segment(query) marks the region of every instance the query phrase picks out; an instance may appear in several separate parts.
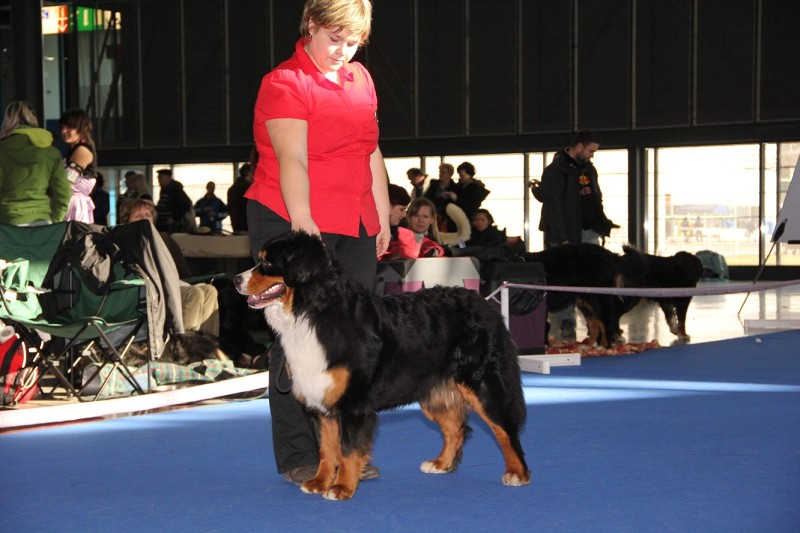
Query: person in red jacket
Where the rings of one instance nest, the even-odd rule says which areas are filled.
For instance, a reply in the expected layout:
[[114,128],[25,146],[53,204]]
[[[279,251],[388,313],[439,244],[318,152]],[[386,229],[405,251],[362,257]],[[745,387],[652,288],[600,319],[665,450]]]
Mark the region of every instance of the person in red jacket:
[[[391,208],[390,213],[391,239],[388,251],[379,259],[383,261],[405,259],[415,259],[421,257],[445,255],[442,247],[428,237],[422,237],[419,241],[413,231],[403,226],[409,224],[407,217],[407,208],[411,199],[407,191],[403,188],[394,184],[389,184],[389,196]],[[415,214],[424,203],[414,200]],[[415,216],[420,220],[425,217],[424,212],[422,216]],[[430,224],[424,232],[428,232],[432,226]],[[418,227],[422,229],[421,223]]]
[[[378,258],[386,252],[390,240],[388,179],[382,154],[378,146],[377,96],[371,76],[361,63],[351,61],[359,47],[366,43],[371,29],[372,7],[370,0],[306,0],[301,21],[301,39],[295,44],[294,54],[263,78],[254,109],[254,135],[258,156],[253,182],[246,194],[248,229],[254,261],[266,241],[293,230],[319,236],[338,261],[344,273],[371,290],[375,282]],[[278,470],[289,482],[302,483],[315,475],[319,458],[316,438],[301,404],[290,393],[290,378],[285,371],[283,348],[276,342],[270,356],[270,401],[274,451]],[[360,477],[367,479],[377,477],[378,470],[369,464]]]

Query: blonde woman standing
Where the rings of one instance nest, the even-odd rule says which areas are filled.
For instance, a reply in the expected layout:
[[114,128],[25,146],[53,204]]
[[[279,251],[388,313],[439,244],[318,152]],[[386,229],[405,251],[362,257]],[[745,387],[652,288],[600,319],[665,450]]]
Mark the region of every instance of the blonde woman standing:
[[[371,289],[376,276],[377,258],[386,252],[390,240],[388,178],[378,142],[377,97],[371,76],[363,65],[351,61],[356,52],[369,38],[373,5],[367,0],[308,0],[305,4],[300,27],[301,37],[296,43],[293,55],[263,78],[255,106],[254,135],[258,156],[253,182],[246,193],[248,228],[254,260],[265,241],[293,230],[301,230],[320,237],[350,278]],[[278,470],[290,482],[301,483],[315,476],[319,459],[316,438],[302,406],[290,393],[291,381],[284,369],[284,352],[278,341],[273,347],[270,358],[270,402],[274,450]],[[369,464],[361,479],[377,477],[378,471]]]
[[[49,224],[63,220],[71,197],[70,187],[59,152],[52,144],[53,136],[49,131],[39,128],[36,113],[27,102],[15,101],[6,106],[0,136],[0,223],[23,226]],[[52,197],[48,196],[48,189]]]

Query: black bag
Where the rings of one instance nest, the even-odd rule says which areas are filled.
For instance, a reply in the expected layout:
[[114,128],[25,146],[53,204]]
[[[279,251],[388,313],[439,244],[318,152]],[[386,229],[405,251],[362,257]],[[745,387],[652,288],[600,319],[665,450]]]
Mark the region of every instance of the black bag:
[[[524,288],[509,288],[509,330],[514,341],[518,345],[520,355],[545,354],[546,338],[545,334],[547,313],[543,291]],[[546,285],[546,277],[543,265],[537,262],[518,263],[512,262],[493,262],[484,264],[481,270],[481,294],[487,296],[504,282],[531,285]],[[491,302],[499,309],[499,303]],[[499,295],[495,296],[499,301]]]

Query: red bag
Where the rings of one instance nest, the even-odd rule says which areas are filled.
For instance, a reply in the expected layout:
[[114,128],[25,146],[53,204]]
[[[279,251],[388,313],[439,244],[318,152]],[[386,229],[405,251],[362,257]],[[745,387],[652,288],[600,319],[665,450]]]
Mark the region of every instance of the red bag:
[[2,405],[6,406],[25,403],[37,395],[39,389],[36,385],[38,376],[38,368],[34,366],[28,366],[27,353],[27,348],[18,335],[14,335],[0,345],[0,382],[3,386]]

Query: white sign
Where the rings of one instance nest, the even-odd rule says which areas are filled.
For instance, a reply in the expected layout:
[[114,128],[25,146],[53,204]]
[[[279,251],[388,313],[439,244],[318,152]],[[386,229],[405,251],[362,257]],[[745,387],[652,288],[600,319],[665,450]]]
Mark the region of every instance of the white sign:
[[64,5],[58,6],[41,7],[42,33],[44,35],[66,33],[69,28],[69,22],[68,17],[69,15],[68,6]]
[[800,244],[800,160],[798,160],[794,173],[785,197],[783,205],[776,221],[776,229],[772,238],[772,242],[784,242],[792,244]]

